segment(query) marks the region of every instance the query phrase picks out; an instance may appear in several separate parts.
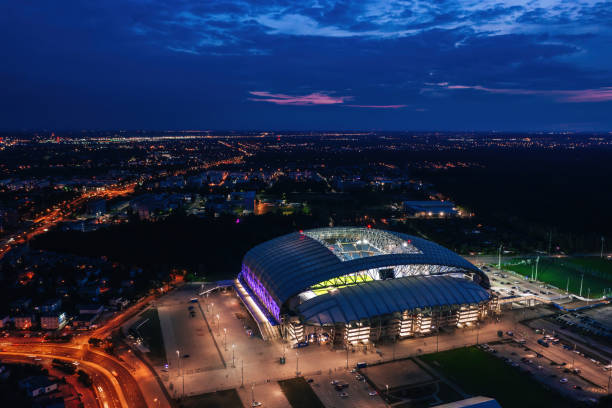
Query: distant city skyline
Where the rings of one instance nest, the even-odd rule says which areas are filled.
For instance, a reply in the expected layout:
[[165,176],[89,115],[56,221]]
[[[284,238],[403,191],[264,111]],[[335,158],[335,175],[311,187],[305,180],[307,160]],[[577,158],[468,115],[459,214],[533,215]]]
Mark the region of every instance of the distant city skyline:
[[4,62],[0,67],[0,130],[159,129],[236,129],[454,131],[612,131],[612,55],[609,51],[612,38],[612,11],[609,2],[588,0],[573,4],[558,0],[444,1],[433,4],[408,1],[366,1],[349,3],[319,0],[300,2],[277,1],[264,4],[252,1],[209,2],[153,0],[51,3],[38,0],[26,3],[11,0],[0,5],[0,41]]

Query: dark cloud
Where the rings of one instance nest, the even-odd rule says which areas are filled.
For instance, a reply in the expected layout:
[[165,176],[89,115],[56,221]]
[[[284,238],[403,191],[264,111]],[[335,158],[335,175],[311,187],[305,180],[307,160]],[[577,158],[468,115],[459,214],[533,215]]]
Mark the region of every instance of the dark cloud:
[[[600,130],[612,127],[606,88],[612,85],[610,46],[612,11],[606,2],[558,2],[551,6],[540,0],[508,5],[503,1],[453,1],[419,2],[388,0],[354,2],[317,0],[293,1],[251,1],[125,0],[48,2],[41,0],[23,2],[13,0],[0,4],[0,48],[4,57],[0,69],[0,83],[5,95],[0,101],[0,122],[4,128],[121,128],[255,128],[266,127],[431,129],[438,128],[495,128],[546,129],[565,123],[589,123]],[[252,91],[324,101],[319,95],[351,96],[352,109],[344,104],[256,103]],[[427,87],[426,83],[447,83],[451,86],[466,86],[466,90]]]

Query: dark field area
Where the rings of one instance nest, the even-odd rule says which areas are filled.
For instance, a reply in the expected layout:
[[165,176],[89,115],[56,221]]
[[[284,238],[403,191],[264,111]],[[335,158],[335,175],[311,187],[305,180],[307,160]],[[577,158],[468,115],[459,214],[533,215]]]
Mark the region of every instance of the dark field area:
[[293,408],[324,408],[324,406],[320,400],[303,377],[300,377],[278,382],[285,396]]
[[432,181],[438,189],[451,197],[459,203],[468,207],[481,216],[496,220],[495,224],[501,226],[506,222],[541,236],[543,243],[547,244],[547,233],[553,232],[552,247],[561,246],[564,251],[599,251],[601,235],[607,235],[612,228],[612,214],[609,210],[612,199],[609,176],[612,172],[612,151],[608,148],[583,148],[561,150],[529,149],[490,149],[468,150],[464,152],[441,152],[439,158],[458,159],[479,163],[483,167],[454,168],[444,171],[419,171],[425,178]]
[[154,364],[163,364],[167,363],[166,355],[162,335],[158,313],[156,308],[151,308],[140,315],[140,318],[130,329],[135,332],[134,336],[141,336],[145,345],[150,351],[147,355]]
[[466,392],[475,396],[480,395],[495,398],[503,408],[540,408],[545,407],[568,408],[573,407],[572,403],[542,385],[530,377],[509,366],[499,359],[474,347],[457,349],[420,357],[458,385]]
[[243,408],[243,406],[239,396],[235,389],[221,391],[184,398],[184,399],[178,403],[178,408]]
[[258,244],[281,235],[314,226],[312,217],[298,216],[264,215],[247,217],[236,223],[236,218],[218,218],[172,217],[162,222],[136,222],[85,233],[72,231],[68,232],[52,231],[39,237],[32,243],[32,247],[62,252],[67,252],[90,256],[106,256],[111,260],[133,265],[137,265],[154,271],[173,268],[186,268],[192,273],[210,280],[224,279],[239,272],[243,256],[249,249]]

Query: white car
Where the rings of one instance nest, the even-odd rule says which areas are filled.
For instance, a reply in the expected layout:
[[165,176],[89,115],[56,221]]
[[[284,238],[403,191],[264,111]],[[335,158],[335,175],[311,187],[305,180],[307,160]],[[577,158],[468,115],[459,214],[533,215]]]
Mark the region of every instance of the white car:
[[568,379],[566,378],[562,378],[561,380],[560,378],[560,383],[567,383],[568,381]]
[[373,390],[369,392],[368,395],[370,396],[374,396],[378,395],[378,392],[375,390]]
[[253,407],[258,407],[262,405],[262,403],[257,401],[253,401],[251,405]]

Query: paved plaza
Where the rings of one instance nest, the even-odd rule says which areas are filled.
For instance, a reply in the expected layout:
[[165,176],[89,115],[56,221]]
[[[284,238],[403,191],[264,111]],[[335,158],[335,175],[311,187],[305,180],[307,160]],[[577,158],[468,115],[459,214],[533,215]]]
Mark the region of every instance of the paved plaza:
[[[193,395],[254,384],[258,385],[295,377],[297,373],[304,376],[329,375],[329,371],[341,372],[354,367],[357,362],[377,363],[399,358],[415,356],[495,340],[499,331],[512,329],[513,321],[484,324],[478,329],[473,328],[457,330],[452,334],[404,340],[394,345],[376,345],[367,350],[354,348],[354,351],[332,350],[328,346],[314,345],[297,350],[288,348],[280,341],[266,342],[256,336],[249,336],[241,317],[248,313],[232,290],[222,291],[200,298],[198,303],[189,303],[197,295],[200,285],[190,284],[163,297],[157,304],[169,366],[167,373],[160,367],[161,377],[174,395],[182,395],[183,381],[185,395]],[[189,357],[180,359],[180,371],[177,363],[176,350]],[[192,304],[196,310],[195,317],[190,317],[188,308]],[[279,359],[284,353],[287,364],[281,365]]]

